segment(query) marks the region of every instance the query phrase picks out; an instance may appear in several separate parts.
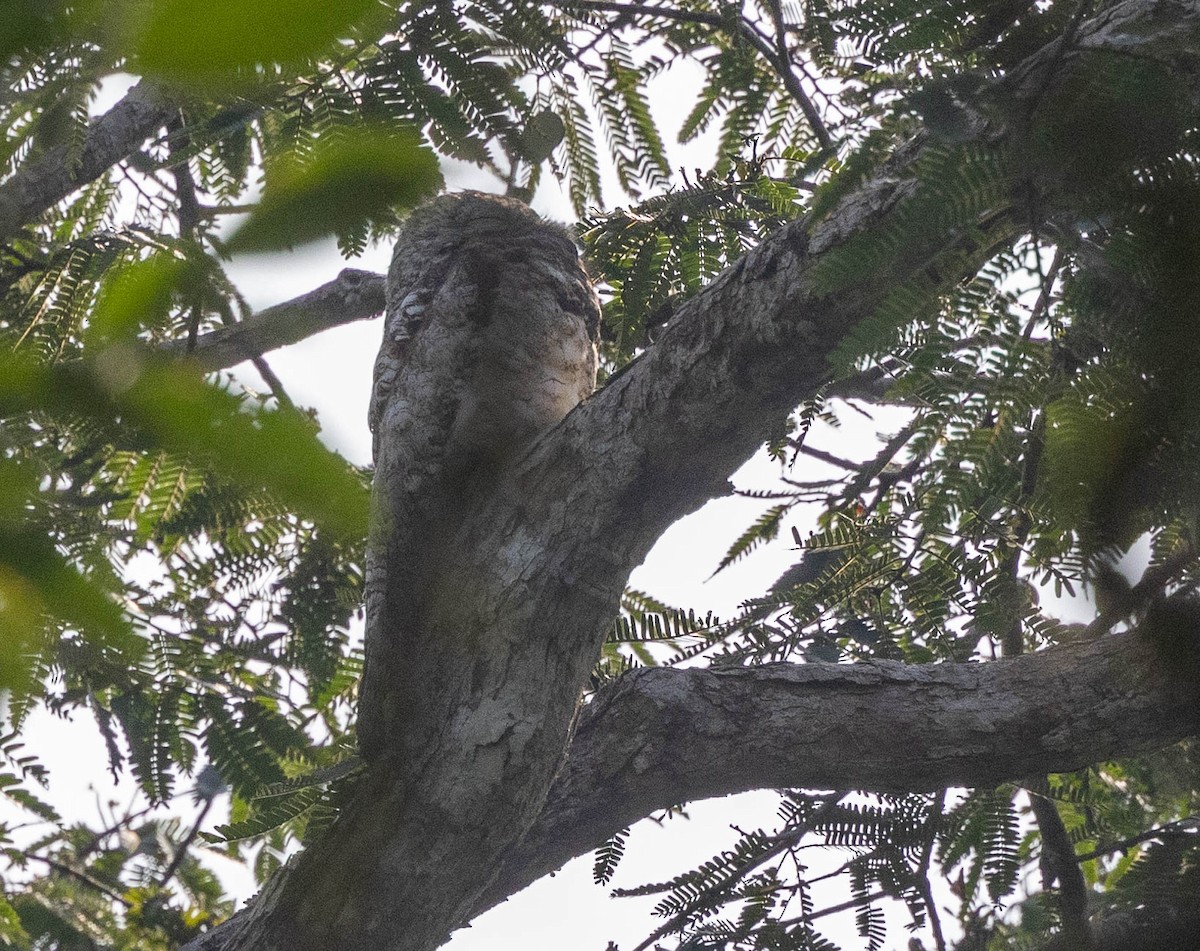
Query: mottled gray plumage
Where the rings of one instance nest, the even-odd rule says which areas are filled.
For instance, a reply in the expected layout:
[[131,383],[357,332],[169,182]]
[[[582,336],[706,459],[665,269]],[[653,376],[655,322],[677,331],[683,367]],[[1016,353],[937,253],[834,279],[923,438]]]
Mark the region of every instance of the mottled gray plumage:
[[376,465],[372,537],[368,552],[366,664],[360,696],[359,739],[368,757],[395,746],[389,736],[407,704],[420,702],[398,673],[416,645],[404,643],[407,631],[416,629],[431,567],[456,531],[460,507],[592,391],[596,375],[599,305],[570,236],[517,201],[475,193],[442,196],[415,210],[402,229],[389,270],[383,342],[375,366],[370,415]]

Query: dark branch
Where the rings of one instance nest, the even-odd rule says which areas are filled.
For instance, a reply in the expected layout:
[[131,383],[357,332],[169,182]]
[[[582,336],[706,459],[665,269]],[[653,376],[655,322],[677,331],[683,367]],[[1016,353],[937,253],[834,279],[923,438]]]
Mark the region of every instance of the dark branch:
[[1054,801],[1034,791],[1030,797],[1032,810],[1041,836],[1042,850],[1041,863],[1043,887],[1048,893],[1057,881],[1059,888],[1058,902],[1061,924],[1061,935],[1075,951],[1093,951],[1094,941],[1088,919],[1088,889],[1081,869],[1076,860],[1074,847]]
[[56,147],[19,170],[0,186],[0,240],[9,237],[80,187],[99,178],[110,168],[133,153],[160,127],[172,117],[174,108],[165,95],[145,80],[133,87],[112,109],[92,122],[77,163],[69,161],[65,146]]
[[245,360],[253,360],[274,349],[299,342],[318,332],[358,320],[375,317],[383,312],[385,280],[383,275],[356,269],[344,269],[335,279],[301,296],[263,310],[241,322],[199,336],[192,351],[187,353],[187,341],[176,341],[163,347],[163,352],[184,356],[203,371],[210,372],[230,367]]
[[853,472],[860,472],[865,464],[851,461],[800,442],[796,447],[800,453],[827,464]]
[[1200,688],[1157,653],[1146,630],[997,662],[916,666],[895,662],[843,665],[769,665],[752,668],[706,669],[653,668],[632,672],[584,708],[568,760],[550,791],[542,816],[508,860],[499,878],[476,910],[480,912],[653,811],[678,803],[763,788],[856,788],[889,791],[923,791],[955,786],[986,786],[1032,774],[1069,771],[1091,763],[1161,747],[1200,731]]
[[787,91],[799,105],[809,123],[818,142],[823,149],[832,149],[834,142],[822,118],[794,72],[791,52],[787,47],[786,26],[779,0],[769,0],[767,6],[773,20],[776,42],[774,50],[765,41],[760,45],[758,35],[743,18],[741,31],[775,67]]

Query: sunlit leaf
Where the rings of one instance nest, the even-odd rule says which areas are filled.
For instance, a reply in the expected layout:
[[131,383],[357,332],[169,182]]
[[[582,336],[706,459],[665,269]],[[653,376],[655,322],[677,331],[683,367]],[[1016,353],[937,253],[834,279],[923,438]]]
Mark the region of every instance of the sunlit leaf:
[[0,895],[0,944],[6,947],[25,947],[29,941],[29,937],[22,925],[16,910],[6,898]]

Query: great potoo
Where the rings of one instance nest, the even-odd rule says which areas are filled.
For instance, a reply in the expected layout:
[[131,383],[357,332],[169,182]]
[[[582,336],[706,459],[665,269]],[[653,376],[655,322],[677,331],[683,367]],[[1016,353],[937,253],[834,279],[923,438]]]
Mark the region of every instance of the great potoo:
[[402,672],[424,648],[409,641],[408,633],[417,629],[442,546],[451,542],[463,504],[503,475],[504,468],[593,391],[597,364],[599,304],[568,233],[513,200],[469,192],[439,197],[411,213],[398,240],[389,271],[383,342],[376,361],[370,413],[376,468],[373,496],[373,531],[368,551],[366,663],[361,687],[358,730],[361,749],[370,758],[394,747],[394,734],[421,691]]

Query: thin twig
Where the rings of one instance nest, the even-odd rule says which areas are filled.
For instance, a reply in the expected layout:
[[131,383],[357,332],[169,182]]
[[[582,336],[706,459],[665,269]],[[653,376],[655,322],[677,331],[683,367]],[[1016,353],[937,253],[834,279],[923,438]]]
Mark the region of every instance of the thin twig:
[[33,854],[24,854],[23,859],[40,861],[53,870],[73,878],[79,881],[95,891],[126,907],[130,907],[131,903],[128,899],[104,883],[96,879],[86,872],[49,857]]
[[[179,235],[182,240],[195,240],[201,220],[197,189],[187,154],[191,147],[191,141],[187,128],[186,120],[182,110],[177,110],[166,126],[170,143],[169,148],[170,172],[175,182]],[[195,350],[203,309],[197,292],[193,292],[196,297],[189,310],[186,339],[186,350],[190,353]]]
[[[108,837],[131,827],[132,822],[159,808],[158,804],[151,804],[134,811],[131,802],[124,816],[119,819],[115,819],[105,828],[93,834],[92,840],[78,851],[79,858],[84,858],[89,855]],[[100,819],[104,818],[101,810],[97,811],[101,812]]]
[[864,463],[856,463],[803,443],[795,447],[800,453],[825,463],[853,472],[860,472]]
[[661,7],[650,4],[615,2],[611,0],[553,0],[553,5],[565,9],[578,9],[639,15],[652,16],[675,21],[706,25],[721,28],[727,26],[726,22],[720,15],[694,11],[688,11],[667,7]]
[[1047,315],[1052,298],[1052,294],[1057,276],[1065,259],[1065,254],[1061,246],[1056,246],[1049,269],[1042,279],[1040,293],[1028,320],[1022,332],[1022,340],[1027,342],[1036,326]]
[[594,50],[606,37],[613,36],[633,23],[633,14],[623,14],[596,26],[596,34],[587,44],[581,47],[574,55],[575,60],[581,60]]
[[176,849],[171,862],[160,878],[158,884],[160,888],[165,887],[171,880],[184,860],[191,845],[195,839],[215,799],[215,796],[208,796],[205,800],[191,829],[183,841]]
[[270,389],[278,404],[283,407],[294,408],[294,404],[287,394],[282,382],[270,367],[263,355],[256,355],[250,359],[260,376]]
[[[842,903],[824,908],[818,911],[790,919],[783,919],[776,923],[781,927],[786,927],[797,924],[807,924],[817,919],[849,910],[856,909],[864,903],[864,899],[851,899]],[[889,891],[880,889],[865,896],[865,903],[869,903],[882,898],[893,897]]]
[[818,111],[793,70],[793,59],[786,40],[786,28],[779,0],[767,0],[767,8],[774,22],[776,45],[776,66],[785,87],[801,107],[822,149],[830,150],[833,146],[833,140]]
[[1097,849],[1090,852],[1074,855],[1075,861],[1081,863],[1098,859],[1115,852],[1124,852],[1147,841],[1180,837],[1189,837],[1196,838],[1200,833],[1200,816],[1190,816],[1145,831],[1111,844],[1101,849]]
[[[1033,410],[1033,417],[1028,424],[1029,435],[1023,463],[1018,497],[1016,501],[1017,515],[1013,538],[1000,571],[1011,576],[1014,582],[1019,580],[1021,558],[1034,524],[1031,508],[1037,485],[1045,441],[1046,413],[1044,406]],[[1056,279],[1064,259],[1063,251],[1060,246],[1055,253],[1047,273],[1042,276],[1040,293],[1022,333],[1022,341],[1028,341],[1035,327],[1048,312]],[[1001,637],[1001,650],[1004,657],[1016,656],[1024,651],[1024,634],[1022,617],[1017,616]]]
[[[1029,427],[1029,438],[1022,467],[1021,481],[1017,501],[1017,515],[1013,539],[1009,546],[999,573],[1009,574],[1015,582],[1019,580],[1022,555],[1034,523],[1031,508],[1044,449],[1045,437],[1046,413],[1044,409],[1038,409]],[[1022,618],[1018,615],[1001,637],[1001,650],[1004,657],[1018,656],[1024,649],[1024,631]]]
[[246,203],[244,204],[214,205],[201,205],[199,209],[200,216],[203,218],[214,218],[226,215],[241,214],[247,214],[257,209],[258,205],[254,203]]
[[1094,939],[1089,925],[1087,912],[1088,890],[1072,844],[1055,802],[1046,796],[1031,790],[1029,794],[1032,808],[1042,839],[1042,867],[1043,887],[1048,891],[1056,880],[1059,885],[1059,905],[1062,933],[1071,948],[1086,951],[1094,947]]
[[932,892],[929,876],[937,834],[945,804],[946,791],[942,790],[934,801],[930,810],[929,829],[923,849],[917,877],[935,943],[938,951],[946,951],[946,945],[935,901]]

